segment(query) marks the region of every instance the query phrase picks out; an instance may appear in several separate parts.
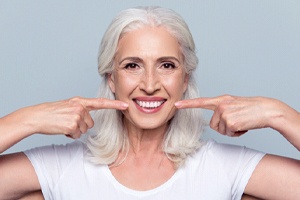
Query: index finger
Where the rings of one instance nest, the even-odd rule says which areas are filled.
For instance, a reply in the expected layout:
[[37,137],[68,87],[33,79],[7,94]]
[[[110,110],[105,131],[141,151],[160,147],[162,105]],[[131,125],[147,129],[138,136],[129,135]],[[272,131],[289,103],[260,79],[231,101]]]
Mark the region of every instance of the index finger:
[[220,97],[216,97],[212,98],[202,97],[203,98],[199,98],[184,100],[182,100],[175,103],[175,106],[180,109],[189,108],[201,108],[205,109],[212,110],[214,111],[218,106],[220,101]]
[[103,98],[85,98],[82,103],[86,108],[89,111],[101,109],[109,109],[126,110],[128,106],[128,104],[126,103],[118,100],[114,100]]

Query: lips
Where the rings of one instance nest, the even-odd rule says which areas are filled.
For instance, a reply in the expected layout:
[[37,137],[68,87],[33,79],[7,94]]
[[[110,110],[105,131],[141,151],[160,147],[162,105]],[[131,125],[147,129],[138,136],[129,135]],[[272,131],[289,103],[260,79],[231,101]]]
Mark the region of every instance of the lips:
[[134,101],[136,106],[138,109],[139,110],[146,113],[154,113],[160,110],[165,102],[166,102],[166,99],[159,97],[138,97],[132,100]]

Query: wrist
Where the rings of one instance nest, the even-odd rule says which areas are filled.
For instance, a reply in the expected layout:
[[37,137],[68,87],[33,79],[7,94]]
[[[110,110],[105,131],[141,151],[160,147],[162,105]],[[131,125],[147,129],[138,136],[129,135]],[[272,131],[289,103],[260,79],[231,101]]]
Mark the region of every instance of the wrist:
[[28,107],[27,107],[16,111],[8,115],[3,118],[4,122],[8,129],[10,129],[12,134],[13,133],[17,134],[20,136],[24,138],[29,136],[37,132],[38,131],[34,129],[36,128],[32,119],[33,118],[33,114],[29,112],[30,108]]
[[288,132],[290,132],[290,129],[295,129],[295,126],[298,126],[300,117],[300,115],[297,111],[285,104],[277,100],[278,101],[272,102],[274,103],[273,107],[273,111],[270,118],[269,123],[269,127],[270,127],[284,135]]
[[6,150],[23,139],[29,136],[34,133],[30,130],[30,126],[29,126],[25,123],[24,123],[23,119],[20,115],[19,110],[15,112],[10,114],[0,119],[0,153],[4,152]]

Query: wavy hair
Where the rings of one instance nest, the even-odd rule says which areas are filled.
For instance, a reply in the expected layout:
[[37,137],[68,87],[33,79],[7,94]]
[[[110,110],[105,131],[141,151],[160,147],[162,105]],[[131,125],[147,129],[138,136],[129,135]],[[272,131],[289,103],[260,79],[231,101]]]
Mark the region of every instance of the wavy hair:
[[[198,97],[198,90],[194,79],[193,74],[198,64],[198,59],[196,55],[194,41],[187,25],[180,15],[171,10],[159,7],[139,7],[122,10],[111,23],[104,35],[99,48],[98,65],[98,72],[103,78],[97,97],[112,99],[116,99],[108,84],[108,74],[112,73],[114,66],[113,62],[119,40],[128,32],[147,26],[164,27],[178,40],[184,60],[184,67],[187,74],[189,74],[189,80],[187,89],[183,95],[183,99],[189,99]],[[87,145],[91,154],[91,160],[97,164],[119,164],[114,162],[118,159],[119,152],[128,152],[129,148],[129,143],[126,131],[122,123],[123,115],[120,111],[111,109],[98,110],[94,112],[95,128],[95,134],[88,136]],[[162,149],[173,163],[174,161],[175,166],[179,166],[183,164],[187,156],[196,151],[201,145],[200,139],[204,124],[199,109],[185,109],[178,110],[170,121],[169,127],[165,134],[162,146]]]

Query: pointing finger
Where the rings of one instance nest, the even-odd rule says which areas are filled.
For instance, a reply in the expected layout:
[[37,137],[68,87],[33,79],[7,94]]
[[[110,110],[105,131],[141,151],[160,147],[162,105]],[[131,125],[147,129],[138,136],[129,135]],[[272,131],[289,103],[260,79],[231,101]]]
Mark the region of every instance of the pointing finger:
[[102,98],[84,98],[83,100],[82,98],[82,103],[86,108],[89,111],[101,109],[109,109],[126,110],[128,106],[128,104],[127,103],[117,100],[113,100]]
[[210,98],[206,98],[202,97],[204,98],[200,98],[185,100],[179,101],[175,103],[175,106],[180,109],[187,108],[201,108],[211,110],[215,110],[218,106],[220,102],[220,97]]

